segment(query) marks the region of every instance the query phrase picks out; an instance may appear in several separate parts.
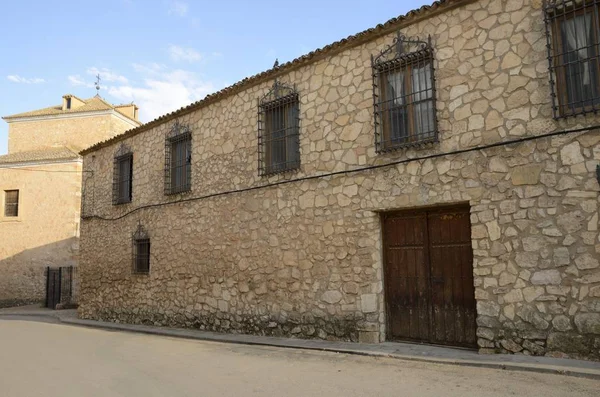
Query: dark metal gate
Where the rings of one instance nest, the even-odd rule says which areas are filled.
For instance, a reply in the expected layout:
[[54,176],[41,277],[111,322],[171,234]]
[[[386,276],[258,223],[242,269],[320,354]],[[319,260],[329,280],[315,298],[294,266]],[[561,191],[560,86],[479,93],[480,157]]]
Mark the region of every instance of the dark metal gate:
[[55,309],[57,304],[70,304],[73,296],[73,277],[74,269],[71,265],[70,267],[61,267],[55,268],[47,267],[46,301],[46,307],[53,309]]
[[475,306],[472,261],[473,263],[469,209],[468,205],[459,207],[441,208],[385,214],[383,218],[384,238],[385,287],[388,325],[388,340],[410,340],[438,344],[472,347],[476,346],[476,310]]

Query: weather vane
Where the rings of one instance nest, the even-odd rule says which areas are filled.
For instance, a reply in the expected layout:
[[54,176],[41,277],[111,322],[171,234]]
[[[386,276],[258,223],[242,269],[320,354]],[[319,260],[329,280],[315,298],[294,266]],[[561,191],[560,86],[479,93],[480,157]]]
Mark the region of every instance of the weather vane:
[[101,87],[100,86],[100,81],[101,79],[99,74],[97,74],[96,78],[95,87],[97,91],[97,95],[99,95],[99,91]]

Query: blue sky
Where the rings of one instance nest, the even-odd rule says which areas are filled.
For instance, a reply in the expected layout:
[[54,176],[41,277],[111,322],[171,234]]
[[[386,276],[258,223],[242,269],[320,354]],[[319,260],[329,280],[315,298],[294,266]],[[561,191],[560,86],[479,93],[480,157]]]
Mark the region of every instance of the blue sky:
[[[272,67],[276,58],[285,62],[337,40],[371,27],[425,4],[431,4],[432,0],[320,0],[305,0],[300,3],[269,1],[113,0],[100,1],[4,1],[1,6],[0,49],[3,60],[0,64],[0,115],[3,116],[59,104],[63,95],[69,93],[85,98],[95,95],[94,76],[99,73],[102,79],[101,96],[112,103],[136,102],[140,108],[140,118],[145,122],[202,98],[210,93]],[[7,152],[7,124],[0,120],[0,155]]]

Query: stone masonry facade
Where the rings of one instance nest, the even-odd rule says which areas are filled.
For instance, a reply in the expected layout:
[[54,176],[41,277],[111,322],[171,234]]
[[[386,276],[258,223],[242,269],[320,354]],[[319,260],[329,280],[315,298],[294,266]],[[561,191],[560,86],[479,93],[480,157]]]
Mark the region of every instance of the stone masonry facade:
[[[245,83],[233,93],[179,111],[84,152],[84,169],[95,173],[86,183],[81,238],[81,290],[79,315],[83,318],[187,327],[226,332],[372,342],[387,341],[381,212],[463,203],[470,204],[478,344],[480,351],[591,358],[600,359],[600,243],[598,229],[599,187],[595,172],[600,160],[599,118],[593,115],[553,120],[543,11],[540,0],[447,1],[440,6],[394,20],[377,29],[327,49],[307,61],[295,61]],[[408,37],[431,37],[434,49],[439,142],[427,147],[377,154],[374,145],[374,120],[371,58],[391,43],[398,29]],[[257,171],[257,100],[271,88],[275,79],[297,86],[300,100],[300,170],[261,178]],[[164,195],[165,136],[175,121],[192,128],[192,189],[188,194]],[[113,158],[123,144],[133,151],[133,198],[131,204],[112,205]],[[132,273],[132,234],[140,224],[147,230],[151,243],[150,273],[146,275]]]

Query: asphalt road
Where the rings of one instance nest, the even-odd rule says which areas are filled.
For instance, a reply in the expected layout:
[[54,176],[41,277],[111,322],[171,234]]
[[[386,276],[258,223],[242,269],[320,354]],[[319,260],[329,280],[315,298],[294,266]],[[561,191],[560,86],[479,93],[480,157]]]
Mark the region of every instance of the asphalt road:
[[516,396],[571,397],[600,395],[600,381],[563,376],[422,363],[321,352],[205,342],[129,333],[113,332],[42,322],[0,319],[0,397],[83,397],[108,396],[113,397],[252,396],[395,396],[461,396]]

